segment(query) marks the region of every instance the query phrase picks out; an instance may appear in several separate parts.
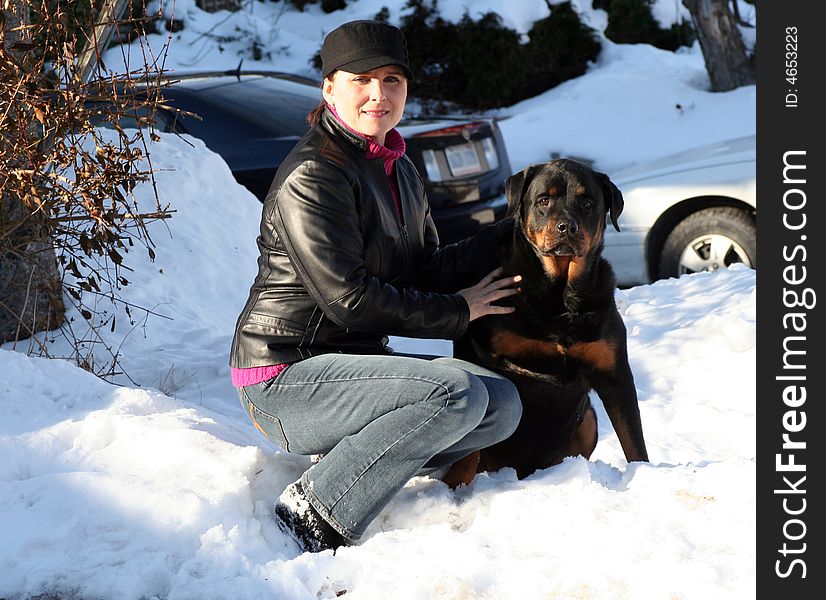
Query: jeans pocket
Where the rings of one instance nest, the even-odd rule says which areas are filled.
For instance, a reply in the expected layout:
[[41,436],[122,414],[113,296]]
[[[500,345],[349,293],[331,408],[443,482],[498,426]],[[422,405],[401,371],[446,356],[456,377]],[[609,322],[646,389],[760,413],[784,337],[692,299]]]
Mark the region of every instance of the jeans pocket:
[[257,430],[284,450],[290,452],[289,443],[287,439],[280,419],[262,410],[251,401],[244,388],[239,388],[239,395],[242,406]]

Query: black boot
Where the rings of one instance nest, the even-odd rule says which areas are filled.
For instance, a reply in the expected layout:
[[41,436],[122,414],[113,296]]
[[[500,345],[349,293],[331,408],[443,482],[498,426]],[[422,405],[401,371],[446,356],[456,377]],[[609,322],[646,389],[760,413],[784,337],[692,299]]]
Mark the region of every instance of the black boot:
[[288,486],[279,497],[274,510],[275,519],[280,529],[295,540],[305,552],[319,552],[330,549],[335,549],[346,544],[343,536],[339,533],[326,521],[320,515],[307,500],[300,482],[296,481]]

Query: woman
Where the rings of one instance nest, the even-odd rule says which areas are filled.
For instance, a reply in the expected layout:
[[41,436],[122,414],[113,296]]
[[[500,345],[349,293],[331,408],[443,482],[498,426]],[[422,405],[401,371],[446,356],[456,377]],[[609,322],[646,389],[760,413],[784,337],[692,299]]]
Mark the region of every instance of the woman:
[[287,451],[324,457],[285,490],[276,502],[275,513],[279,526],[309,552],[357,543],[371,521],[414,474],[432,472],[511,435],[518,423],[522,408],[515,388],[508,380],[475,365],[450,358],[428,359],[394,355],[387,345],[387,335],[451,339],[461,336],[470,320],[513,311],[494,302],[516,293],[517,278],[497,278],[496,247],[506,234],[508,221],[490,226],[469,240],[440,249],[421,179],[404,152],[404,140],[395,129],[403,113],[410,74],[403,35],[396,27],[374,21],[353,21],[329,33],[322,46],[323,102],[309,116],[312,128],[280,166],[264,204],[259,239],[259,271],[238,321],[231,351],[232,380],[255,427]]

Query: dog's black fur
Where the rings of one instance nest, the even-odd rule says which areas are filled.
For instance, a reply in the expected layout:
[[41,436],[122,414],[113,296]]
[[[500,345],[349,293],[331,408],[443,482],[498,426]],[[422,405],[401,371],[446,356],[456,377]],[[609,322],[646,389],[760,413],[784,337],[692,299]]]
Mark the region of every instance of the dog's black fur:
[[573,160],[560,159],[526,168],[508,179],[507,193],[514,229],[512,240],[503,250],[504,275],[522,275],[521,292],[501,302],[517,307],[513,313],[485,317],[471,322],[465,335],[454,345],[454,356],[480,364],[509,377],[518,388],[524,409],[520,425],[509,439],[481,451],[477,471],[514,467],[521,479],[537,470],[560,463],[565,456],[582,455],[589,458],[597,443],[597,418],[588,396],[592,387],[600,396],[628,461],[648,461],[633,376],[627,357],[626,330],[614,300],[616,281],[610,264],[601,256],[607,217],[618,231],[617,219],[623,207],[623,196],[607,176]]

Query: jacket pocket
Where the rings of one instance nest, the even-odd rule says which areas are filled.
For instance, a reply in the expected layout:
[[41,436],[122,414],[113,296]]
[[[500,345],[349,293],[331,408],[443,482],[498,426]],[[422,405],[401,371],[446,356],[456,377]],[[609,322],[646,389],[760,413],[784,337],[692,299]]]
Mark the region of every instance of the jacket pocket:
[[265,314],[255,312],[251,312],[246,321],[250,324],[254,324],[269,330],[273,333],[292,334],[297,334],[302,335],[305,330],[305,326],[300,323],[290,320]]

